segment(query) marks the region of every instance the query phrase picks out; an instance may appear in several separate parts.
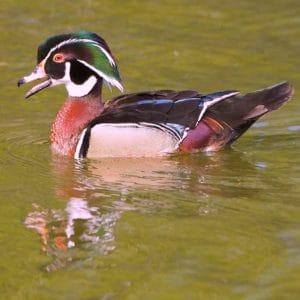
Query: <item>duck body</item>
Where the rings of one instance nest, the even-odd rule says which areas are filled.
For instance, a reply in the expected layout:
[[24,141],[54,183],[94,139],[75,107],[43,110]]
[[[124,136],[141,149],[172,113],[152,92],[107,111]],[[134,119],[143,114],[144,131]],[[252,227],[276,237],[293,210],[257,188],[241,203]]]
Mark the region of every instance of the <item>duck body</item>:
[[101,100],[102,83],[103,81],[122,90],[121,79],[113,56],[105,41],[95,34],[87,32],[79,32],[52,37],[39,47],[38,54],[38,64],[35,70],[29,75],[19,80],[18,85],[45,77],[47,80],[32,88],[25,97],[28,97],[51,85],[65,84],[69,95],[56,117],[51,130],[51,146],[54,152],[76,158],[119,157],[146,157],[167,155],[177,152],[216,151],[231,144],[247,130],[258,118],[270,111],[277,109],[289,99],[292,93],[292,87],[287,81],[265,89],[243,95],[234,90],[223,91],[204,95],[192,90],[178,91],[168,90],[148,91],[130,94],[124,94],[104,103]]
[[[181,149],[182,142],[186,139],[189,134],[189,130],[198,126],[207,107],[227,97],[230,97],[238,92],[233,91],[221,92],[205,96],[200,95],[194,91],[149,91],[135,94],[123,95],[108,102],[100,115],[89,123],[86,129],[82,132],[80,140],[76,148],[76,152],[75,157],[97,157],[100,152],[102,157],[121,156],[160,156],[169,154]],[[204,130],[199,132],[197,138],[199,146],[197,150],[206,146],[207,142],[206,133]],[[196,150],[191,148],[190,151]]]

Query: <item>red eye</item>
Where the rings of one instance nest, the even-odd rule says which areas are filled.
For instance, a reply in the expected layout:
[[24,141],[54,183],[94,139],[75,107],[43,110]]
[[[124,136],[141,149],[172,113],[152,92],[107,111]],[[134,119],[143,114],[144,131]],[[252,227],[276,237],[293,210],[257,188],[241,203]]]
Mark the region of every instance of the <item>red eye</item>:
[[53,57],[53,61],[57,63],[60,63],[64,62],[65,58],[63,54],[61,53],[56,53]]

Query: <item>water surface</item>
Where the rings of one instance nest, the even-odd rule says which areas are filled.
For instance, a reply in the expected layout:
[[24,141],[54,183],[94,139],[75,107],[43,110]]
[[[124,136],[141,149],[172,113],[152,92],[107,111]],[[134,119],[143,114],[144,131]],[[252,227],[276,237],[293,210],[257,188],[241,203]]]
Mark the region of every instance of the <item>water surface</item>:
[[[0,290],[2,299],[297,299],[300,293],[299,283],[300,273],[299,141],[300,127],[298,92],[299,88],[300,10],[297,0],[285,1],[183,1],[97,1],[24,1],[20,3],[4,0],[2,6],[0,23],[2,27],[0,55],[1,82],[0,123],[0,162],[1,166],[0,223],[1,256],[0,263]],[[97,32],[107,40],[117,58],[127,92],[162,88],[181,89],[197,89],[203,92],[211,92],[224,89],[238,89],[244,92],[262,88],[287,79],[294,84],[296,91],[292,100],[280,110],[265,117],[245,134],[232,148],[218,153],[187,155],[155,159],[112,159],[75,162],[66,158],[53,157],[49,149],[48,136],[50,125],[65,96],[65,90],[61,87],[45,90],[26,102],[23,97],[29,86],[17,90],[16,80],[31,71],[35,63],[37,45],[51,34],[80,29],[86,29]],[[119,94],[105,90],[105,98]]]

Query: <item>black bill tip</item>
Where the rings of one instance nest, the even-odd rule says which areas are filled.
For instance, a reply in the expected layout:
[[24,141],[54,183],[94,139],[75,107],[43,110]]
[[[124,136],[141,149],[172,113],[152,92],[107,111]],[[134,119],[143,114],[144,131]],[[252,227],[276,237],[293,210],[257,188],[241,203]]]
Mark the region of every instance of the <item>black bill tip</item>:
[[24,78],[22,78],[18,80],[17,85],[18,87],[25,83],[25,82]]

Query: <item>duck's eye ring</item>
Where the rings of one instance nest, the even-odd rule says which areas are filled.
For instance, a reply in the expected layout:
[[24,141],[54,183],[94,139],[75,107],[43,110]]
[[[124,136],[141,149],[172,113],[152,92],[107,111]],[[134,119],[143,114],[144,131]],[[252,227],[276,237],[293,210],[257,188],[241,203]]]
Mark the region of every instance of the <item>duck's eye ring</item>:
[[60,53],[56,53],[53,57],[53,61],[57,63],[61,63],[65,61],[65,58],[64,54]]

